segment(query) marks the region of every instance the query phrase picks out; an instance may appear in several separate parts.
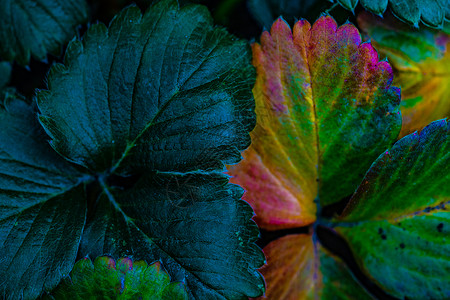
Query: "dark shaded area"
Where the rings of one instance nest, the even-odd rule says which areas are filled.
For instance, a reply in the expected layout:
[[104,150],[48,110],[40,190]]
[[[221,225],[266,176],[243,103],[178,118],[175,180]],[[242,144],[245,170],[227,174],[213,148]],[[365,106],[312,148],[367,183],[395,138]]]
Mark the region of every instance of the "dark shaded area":
[[349,195],[341,200],[332,204],[322,207],[321,212],[321,216],[324,218],[332,219],[331,218],[339,216],[342,213],[350,199],[352,195]]
[[115,174],[111,174],[106,178],[106,182],[108,186],[121,189],[122,190],[128,190],[132,188],[138,182],[142,175],[142,174],[138,173],[127,176],[122,176]]
[[25,68],[15,63],[13,65],[10,82],[9,83],[10,86],[14,86],[20,94],[24,96],[28,99],[31,99],[35,94],[35,89],[46,89],[46,76],[48,72],[51,65],[56,58],[49,54],[48,57],[50,62],[41,62],[36,60],[32,58],[28,67]]
[[260,229],[260,237],[257,242],[256,242],[259,247],[263,248],[269,244],[271,242],[281,237],[292,234],[306,234],[311,233],[313,227],[309,226],[304,226],[306,227],[300,227],[296,228],[271,231]]
[[378,229],[378,234],[379,234],[382,240],[386,240],[387,238],[387,237],[383,229],[381,228]]
[[91,221],[94,215],[96,206],[97,206],[97,201],[99,197],[102,192],[102,188],[101,187],[98,183],[97,181],[93,181],[88,184],[87,184],[85,189],[86,193],[87,209],[87,213],[86,222],[87,222]]
[[316,233],[321,244],[331,252],[336,255],[340,257],[345,263],[351,271],[360,284],[375,297],[379,299],[385,299],[387,300],[398,299],[387,294],[379,287],[366,276],[360,269],[349,247],[343,238],[331,229],[320,225],[316,226]]

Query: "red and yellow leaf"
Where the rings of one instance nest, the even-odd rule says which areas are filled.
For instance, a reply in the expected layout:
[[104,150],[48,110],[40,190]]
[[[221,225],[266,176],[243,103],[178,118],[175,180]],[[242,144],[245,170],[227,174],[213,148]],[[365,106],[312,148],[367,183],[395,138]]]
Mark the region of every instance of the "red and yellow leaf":
[[387,61],[379,61],[377,53],[370,43],[361,43],[361,37],[357,29],[349,23],[339,27],[331,17],[322,17],[312,26],[305,20],[298,21],[292,31],[282,19],[276,20],[270,32],[263,32],[260,44],[253,44],[253,63],[257,69],[257,80],[253,91],[256,101],[257,124],[252,134],[252,145],[244,154],[244,161],[238,165],[230,167],[231,181],[242,185],[247,191],[245,198],[256,210],[256,220],[260,226],[270,230],[303,226],[314,223],[317,204],[326,205],[336,202],[353,192],[373,161],[398,135],[401,117],[397,106],[400,100],[399,89],[391,87],[392,71]]
[[302,234],[297,235],[287,235],[272,242],[265,247],[264,251],[267,258],[267,264],[260,269],[265,278],[267,287],[266,295],[260,299],[279,299],[288,300],[311,299],[370,299],[368,294],[356,281],[352,276],[345,264],[338,258],[332,255],[319,244],[314,242],[312,235]]

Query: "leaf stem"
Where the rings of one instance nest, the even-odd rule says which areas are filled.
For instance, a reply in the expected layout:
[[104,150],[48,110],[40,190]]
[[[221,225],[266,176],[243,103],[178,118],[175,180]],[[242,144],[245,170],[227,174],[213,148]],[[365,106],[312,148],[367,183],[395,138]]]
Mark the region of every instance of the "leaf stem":
[[134,221],[124,213],[126,212],[124,212],[116,201],[114,197],[111,192],[109,187],[105,181],[105,176],[103,175],[98,177],[98,180],[102,188],[111,204],[113,205],[116,210],[122,214],[127,223]]
[[326,14],[330,14],[331,16],[330,12],[336,8],[339,4],[337,3],[338,2],[334,3],[331,7],[324,11]]

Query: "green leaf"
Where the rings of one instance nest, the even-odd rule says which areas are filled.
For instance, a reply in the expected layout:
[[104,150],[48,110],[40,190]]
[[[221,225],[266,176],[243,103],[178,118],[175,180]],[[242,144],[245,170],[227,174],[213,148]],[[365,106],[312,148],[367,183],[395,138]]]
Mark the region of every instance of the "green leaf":
[[[68,46],[64,65],[58,64],[51,69],[48,79],[49,90],[38,92],[38,104],[41,112],[39,120],[52,139],[50,144],[59,154],[95,176],[102,192],[98,198],[88,199],[88,216],[80,247],[80,255],[93,257],[108,254],[116,258],[128,255],[148,261],[161,260],[174,280],[186,282],[189,295],[195,299],[242,299],[261,295],[264,291],[264,280],[256,270],[264,261],[263,253],[254,243],[258,237],[258,229],[252,220],[253,212],[250,206],[240,199],[243,192],[241,188],[228,184],[228,177],[223,174],[224,164],[237,163],[241,158],[240,152],[250,144],[249,132],[255,124],[254,103],[251,91],[254,83],[254,72],[248,45],[229,34],[223,29],[214,27],[209,13],[204,6],[188,5],[180,8],[175,0],[165,0],[151,7],[143,16],[137,7],[127,8],[114,18],[109,28],[101,24],[91,26],[81,41],[73,41]],[[114,186],[114,179],[126,177],[136,178],[136,185],[124,190]]]
[[5,104],[0,107],[0,189],[0,293],[10,299],[17,299],[21,297],[28,299],[37,297],[42,290],[53,288],[65,274],[69,274],[76,256],[82,229],[85,222],[86,204],[83,200],[84,188],[80,183],[80,174],[54,152],[47,143],[45,134],[38,124],[32,109],[23,102],[13,98],[8,98]]
[[[349,10],[354,11],[355,8],[358,2],[358,0],[338,0],[341,5],[345,8]],[[375,2],[379,2],[377,1],[372,1]]]
[[22,65],[27,65],[31,56],[39,60],[44,60],[49,52],[55,54],[59,54],[61,46],[75,36],[76,32],[76,27],[87,20],[88,14],[88,6],[86,0],[38,0],[34,1],[24,0],[5,0],[0,2],[0,57],[9,61],[15,60]]
[[432,123],[419,132],[408,135],[399,141],[377,159],[367,173],[359,188],[353,196],[338,222],[336,230],[345,237],[353,251],[362,269],[381,286],[396,297],[414,299],[439,299],[450,298],[450,242],[448,238],[450,231],[450,214],[448,210],[450,199],[450,125],[447,120],[440,120]]
[[251,219],[253,212],[250,206],[239,198],[244,194],[240,187],[228,184],[228,177],[219,173],[204,174],[198,173],[179,175],[172,173],[166,173],[155,176],[148,176],[141,179],[130,191],[122,192],[106,187],[98,202],[98,208],[85,229],[80,251],[81,255],[97,256],[106,253],[115,257],[130,255],[148,261],[161,260],[173,279],[185,281],[189,288],[190,295],[195,299],[246,299],[245,295],[253,297],[261,295],[263,290],[263,281],[261,275],[255,270],[264,263],[264,257],[261,251],[254,243],[258,236],[258,228]]
[[250,64],[251,60],[247,45],[220,28],[214,28],[209,13],[204,6],[188,5],[179,10],[175,1],[163,1],[149,9],[143,17],[136,6],[125,10],[114,18],[109,29],[100,23],[91,27],[81,41],[73,41],[68,47],[64,65],[58,65],[52,68],[48,79],[50,91],[39,92],[38,103],[42,114],[39,119],[52,138],[52,147],[69,160],[85,167],[94,172],[116,172],[127,173],[132,169],[141,168],[166,171],[222,170],[225,163],[229,164],[236,163],[241,159],[240,151],[250,144],[249,132],[254,126],[254,104],[251,93],[254,80],[254,71]]
[[[428,26],[441,29],[443,28],[445,19],[450,19],[450,0],[361,0],[360,3],[365,9],[377,15],[381,15],[386,11],[388,4],[394,15],[398,17],[399,19],[416,27],[418,26],[419,21]],[[337,2],[341,4],[345,8],[353,11],[359,0],[337,0]]]
[[248,6],[250,11],[255,19],[262,25],[267,28],[270,28],[276,19],[281,16],[289,23],[293,23],[301,17],[308,17],[308,19],[312,18],[322,12],[329,2],[328,1],[308,0],[248,0]]
[[170,276],[162,269],[160,261],[149,265],[144,261],[137,261],[133,262],[130,258],[121,258],[116,262],[111,258],[103,256],[95,259],[93,264],[89,258],[82,259],[76,263],[70,274],[70,278],[66,278],[47,298],[52,299],[89,299],[95,296],[98,299],[153,299],[158,300],[162,299],[171,300],[187,299],[187,294],[184,285],[180,282],[170,282]]

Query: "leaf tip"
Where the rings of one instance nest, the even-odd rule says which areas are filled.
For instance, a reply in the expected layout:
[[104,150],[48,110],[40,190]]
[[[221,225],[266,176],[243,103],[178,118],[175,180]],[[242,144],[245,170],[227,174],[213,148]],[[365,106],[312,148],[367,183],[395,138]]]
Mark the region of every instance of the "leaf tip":
[[290,26],[287,22],[283,17],[279,17],[273,24],[270,33],[273,36],[279,34],[284,35],[282,36],[291,35],[291,30]]

